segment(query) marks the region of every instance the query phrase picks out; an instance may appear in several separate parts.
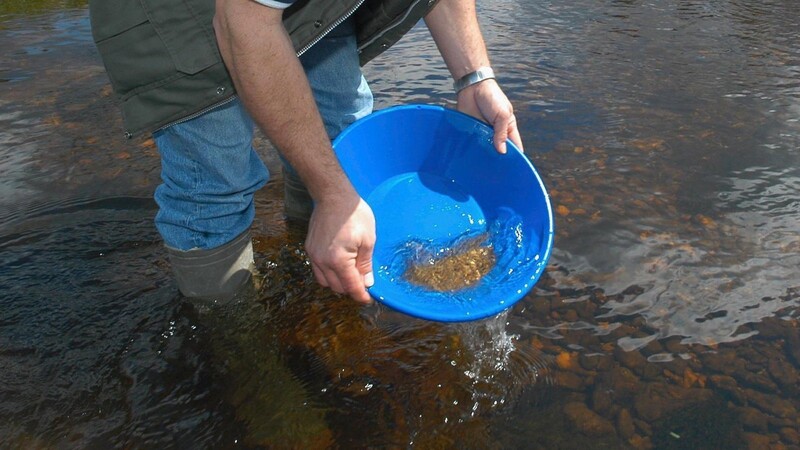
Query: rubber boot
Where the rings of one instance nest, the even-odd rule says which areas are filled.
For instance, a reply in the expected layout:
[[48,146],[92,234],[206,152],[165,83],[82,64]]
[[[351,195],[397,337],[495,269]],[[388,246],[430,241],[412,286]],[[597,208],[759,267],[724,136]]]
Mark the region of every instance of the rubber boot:
[[255,270],[252,242],[250,232],[246,231],[235,238],[230,242],[212,249],[201,249],[182,251],[167,247],[173,272],[181,292],[186,297],[213,302],[230,300],[245,286],[249,285]]
[[288,170],[284,170],[284,210],[287,220],[299,223],[307,223],[310,219],[311,214],[313,211],[313,201],[306,187],[297,175]]

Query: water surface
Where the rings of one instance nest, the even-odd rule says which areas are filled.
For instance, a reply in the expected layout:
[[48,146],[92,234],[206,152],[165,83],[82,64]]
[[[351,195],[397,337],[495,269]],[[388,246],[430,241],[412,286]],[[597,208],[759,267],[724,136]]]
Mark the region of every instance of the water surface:
[[[514,103],[527,152],[548,187],[557,216],[555,250],[539,285],[505,315],[465,325],[445,325],[413,319],[379,306],[362,309],[314,285],[297,234],[282,221],[281,177],[274,151],[261,137],[256,144],[275,176],[257,198],[256,249],[263,282],[241,307],[199,312],[180,299],[152,220],[157,208],[151,198],[159,176],[158,156],[151,139],[126,140],[103,67],[92,45],[85,2],[5,2],[0,13],[0,237],[0,443],[6,447],[295,448],[765,448],[769,445],[798,446],[800,347],[800,163],[800,11],[792,1],[584,1],[480,2],[481,19],[498,77]],[[379,108],[412,101],[454,106],[449,77],[425,29],[421,25],[366,69]]]

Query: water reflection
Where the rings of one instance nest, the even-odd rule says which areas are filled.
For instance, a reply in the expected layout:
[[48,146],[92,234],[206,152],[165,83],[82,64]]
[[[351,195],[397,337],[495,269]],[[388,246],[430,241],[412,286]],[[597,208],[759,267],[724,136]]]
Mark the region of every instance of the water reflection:
[[[517,79],[538,80],[536,93],[512,76],[505,80],[517,95],[539,105],[544,95],[576,117],[593,117],[570,128],[555,145],[559,152],[532,155],[545,174],[561,214],[555,259],[571,273],[568,279],[552,272],[561,288],[595,285],[611,296],[637,285],[642,292],[605,303],[606,312],[598,320],[642,314],[655,332],[645,339],[621,340],[625,348],[636,348],[657,337],[684,336],[684,342],[724,342],[749,336],[737,333],[739,326],[796,305],[795,300],[761,301],[781,297],[796,284],[798,256],[787,241],[779,251],[761,237],[776,226],[789,242],[798,232],[796,169],[797,125],[788,118],[797,98],[796,53],[785,44],[796,34],[797,17],[782,2],[761,6],[682,1],[656,5],[623,3],[584,5],[580,8],[528,3],[515,5],[536,15],[541,32],[560,37],[554,57],[535,33],[510,38],[501,32],[493,37],[501,51],[516,55],[534,54],[535,67],[507,67]],[[759,209],[744,204],[731,209],[733,183],[743,184],[742,170],[751,178],[754,164],[765,177],[755,181],[768,191],[758,193]],[[497,13],[504,30],[523,28],[528,17],[509,10]],[[547,72],[554,67],[559,83],[547,83],[539,72]],[[770,211],[769,216],[753,212],[764,207]],[[782,211],[773,207],[776,203],[788,205]],[[741,222],[748,215],[754,227]],[[535,127],[526,130],[535,137]]]

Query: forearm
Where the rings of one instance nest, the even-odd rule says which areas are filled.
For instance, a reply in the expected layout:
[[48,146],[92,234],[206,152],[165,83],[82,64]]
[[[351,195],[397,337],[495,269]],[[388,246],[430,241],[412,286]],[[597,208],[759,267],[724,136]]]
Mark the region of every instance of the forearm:
[[490,66],[489,58],[477,19],[474,0],[440,0],[431,12],[426,16],[425,21],[438,48],[453,78],[457,79],[483,66]]
[[[437,46],[453,78],[457,80],[481,67],[490,67],[488,53],[478,23],[475,7],[475,0],[440,0],[435,7],[427,16],[425,20]],[[488,123],[494,128],[494,145],[498,152],[506,154],[506,140],[511,139],[521,151],[522,144],[512,106],[505,94],[492,77],[463,88],[458,92],[457,106],[458,110]]]
[[336,159],[302,67],[295,53],[281,20],[282,11],[268,8],[251,1],[229,0],[217,0],[217,12],[214,23],[220,51],[232,78],[240,98],[257,124],[298,172],[315,200],[320,201],[327,197],[335,197],[354,192]]

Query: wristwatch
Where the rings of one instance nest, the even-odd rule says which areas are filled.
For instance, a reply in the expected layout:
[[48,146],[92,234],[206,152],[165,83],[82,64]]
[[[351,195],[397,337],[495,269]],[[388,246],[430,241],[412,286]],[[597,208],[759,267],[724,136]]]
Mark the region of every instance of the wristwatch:
[[470,86],[478,83],[487,79],[494,79],[495,75],[491,67],[481,67],[473,72],[467,74],[455,81],[453,85],[456,94],[462,90]]

